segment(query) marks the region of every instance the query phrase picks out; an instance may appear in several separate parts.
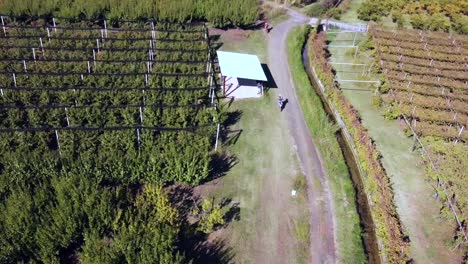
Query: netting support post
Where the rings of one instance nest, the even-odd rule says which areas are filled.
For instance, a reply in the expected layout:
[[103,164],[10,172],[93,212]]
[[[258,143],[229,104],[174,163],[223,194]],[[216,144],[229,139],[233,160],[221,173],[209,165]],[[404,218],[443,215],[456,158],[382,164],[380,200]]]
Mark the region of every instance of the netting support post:
[[107,30],[107,24],[105,19],[104,18],[104,23],[105,37],[107,38],[108,37]]
[[99,53],[100,52],[99,39],[96,39],[97,47],[97,52]]
[[143,110],[141,106],[139,107],[140,121],[141,126],[143,123]]
[[152,32],[152,38],[154,42],[156,39],[156,35],[154,21],[152,23],[152,30],[151,34]]
[[91,73],[90,67],[90,63],[88,59],[87,64],[88,75],[89,74]]
[[56,23],[54,16],[52,19],[53,22],[54,32],[57,32]]
[[136,129],[137,139],[137,143],[139,148],[140,147],[141,141],[140,137],[140,133],[139,129]]
[[216,136],[215,147],[215,151],[217,151],[219,137],[220,129],[220,125],[218,122]]
[[70,127],[70,123],[68,114],[68,110],[66,107],[64,108],[65,112],[67,124],[67,127]]
[[50,31],[48,27],[46,28],[47,32],[48,40],[50,43]]
[[26,62],[27,61],[23,60],[23,67],[25,72],[27,72]]
[[458,134],[457,138],[454,142],[454,144],[457,144],[458,142],[458,140],[464,130],[464,126],[462,126]]
[[4,34],[6,37],[6,30],[3,16],[1,16],[1,21]]
[[60,154],[60,145],[58,132],[56,129],[55,132],[56,140],[59,152]]
[[41,36],[39,39],[40,40],[40,44],[42,52],[43,54],[44,52],[44,50],[42,38]]
[[96,53],[94,49],[93,50],[93,57],[94,67],[94,71],[95,73],[97,69],[96,64]]
[[12,75],[12,77],[14,82],[14,86],[17,87],[16,76],[14,72]]
[[36,59],[35,48],[32,48],[33,58],[36,63]]
[[145,74],[145,82],[147,87],[149,87],[149,85],[148,74]]
[[0,88],[0,95],[3,97],[4,96],[3,89]]

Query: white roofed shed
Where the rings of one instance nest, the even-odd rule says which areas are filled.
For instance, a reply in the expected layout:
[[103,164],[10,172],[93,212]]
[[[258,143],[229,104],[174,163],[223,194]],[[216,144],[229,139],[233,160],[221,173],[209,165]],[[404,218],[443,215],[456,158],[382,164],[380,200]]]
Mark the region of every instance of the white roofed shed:
[[256,55],[221,51],[217,51],[218,60],[221,72],[223,85],[223,92],[226,97],[245,98],[260,97],[263,92],[263,86],[262,82],[266,82],[267,78],[264,72],[260,61]]

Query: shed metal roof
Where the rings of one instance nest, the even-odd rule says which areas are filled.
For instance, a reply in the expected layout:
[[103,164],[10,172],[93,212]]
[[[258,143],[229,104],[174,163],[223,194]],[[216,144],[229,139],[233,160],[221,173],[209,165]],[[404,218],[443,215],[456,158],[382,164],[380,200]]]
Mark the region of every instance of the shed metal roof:
[[247,54],[221,51],[217,51],[218,60],[221,70],[222,75],[227,76],[256,80],[267,81],[267,79],[260,62],[256,55]]

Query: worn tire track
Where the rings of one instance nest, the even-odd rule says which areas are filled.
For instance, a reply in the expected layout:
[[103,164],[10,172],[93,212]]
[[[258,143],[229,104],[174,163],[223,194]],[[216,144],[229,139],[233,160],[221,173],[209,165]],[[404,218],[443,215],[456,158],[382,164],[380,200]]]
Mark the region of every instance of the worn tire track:
[[289,19],[279,24],[272,29],[269,34],[268,57],[270,70],[272,74],[281,94],[288,99],[288,103],[284,112],[288,121],[288,125],[290,132],[294,139],[295,147],[300,163],[302,170],[308,181],[308,194],[310,217],[310,263],[336,263],[336,251],[335,220],[332,209],[332,201],[325,170],[318,150],[309,131],[302,111],[297,100],[296,94],[288,62],[287,51],[287,36],[291,29],[295,26],[308,23],[309,19],[296,11],[288,9]]

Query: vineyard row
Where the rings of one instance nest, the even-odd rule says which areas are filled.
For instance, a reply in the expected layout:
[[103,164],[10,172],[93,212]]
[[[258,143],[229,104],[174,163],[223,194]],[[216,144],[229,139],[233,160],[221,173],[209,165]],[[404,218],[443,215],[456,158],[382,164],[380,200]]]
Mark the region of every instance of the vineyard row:
[[437,86],[421,85],[416,84],[406,81],[400,81],[392,80],[388,85],[389,88],[395,90],[403,90],[403,91],[415,93],[423,95],[436,96],[436,97],[441,96],[446,97],[452,100],[457,99],[468,103],[468,93],[465,93],[461,90],[452,90]]
[[398,63],[404,63],[421,66],[428,67],[436,68],[442,70],[459,70],[468,68],[468,65],[465,63],[461,63],[441,61],[436,60],[432,59],[424,59],[416,57],[406,56],[394,54],[382,53],[381,55],[381,59],[386,61],[390,61]]

